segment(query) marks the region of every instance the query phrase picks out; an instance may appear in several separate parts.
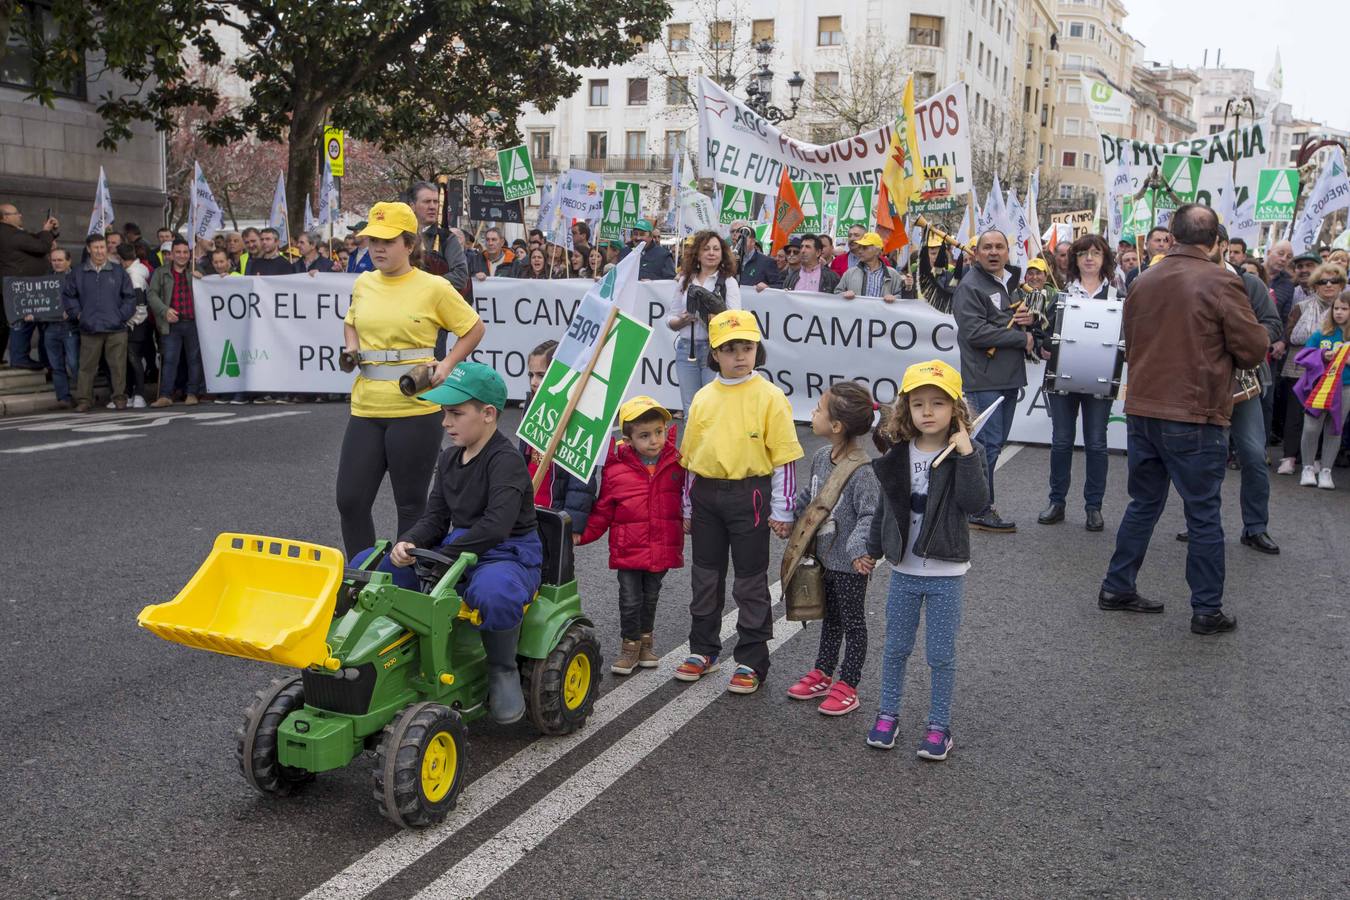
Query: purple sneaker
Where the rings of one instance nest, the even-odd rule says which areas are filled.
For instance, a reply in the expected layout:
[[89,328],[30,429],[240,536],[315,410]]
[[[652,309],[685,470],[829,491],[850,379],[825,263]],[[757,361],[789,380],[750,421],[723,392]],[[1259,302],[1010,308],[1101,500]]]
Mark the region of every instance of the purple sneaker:
[[883,713],[878,715],[873,726],[868,735],[866,742],[868,746],[879,749],[888,750],[894,747],[897,735],[897,716]]
[[945,760],[952,749],[954,745],[952,738],[946,731],[930,726],[917,752],[918,757],[935,761]]

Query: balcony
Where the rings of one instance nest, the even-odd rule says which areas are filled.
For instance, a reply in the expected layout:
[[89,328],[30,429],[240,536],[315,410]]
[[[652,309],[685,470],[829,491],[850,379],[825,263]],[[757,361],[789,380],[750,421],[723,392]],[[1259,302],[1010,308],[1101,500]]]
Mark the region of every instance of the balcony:
[[[651,154],[635,156],[609,156],[602,158],[593,158],[583,155],[569,157],[569,167],[599,173],[663,173],[668,175],[674,163],[676,156]],[[536,162],[537,169],[540,163]]]

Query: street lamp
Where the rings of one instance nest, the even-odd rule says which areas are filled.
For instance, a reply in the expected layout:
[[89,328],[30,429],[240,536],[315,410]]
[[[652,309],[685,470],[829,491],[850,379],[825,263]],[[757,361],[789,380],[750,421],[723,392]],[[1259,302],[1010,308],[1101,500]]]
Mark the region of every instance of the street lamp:
[[769,67],[768,61],[774,47],[770,40],[763,40],[753,47],[759,59],[758,69],[751,75],[746,90],[748,106],[763,118],[773,123],[779,123],[793,119],[797,115],[802,89],[806,80],[795,70],[787,81],[790,93],[790,111],[786,112],[771,103],[774,74]]

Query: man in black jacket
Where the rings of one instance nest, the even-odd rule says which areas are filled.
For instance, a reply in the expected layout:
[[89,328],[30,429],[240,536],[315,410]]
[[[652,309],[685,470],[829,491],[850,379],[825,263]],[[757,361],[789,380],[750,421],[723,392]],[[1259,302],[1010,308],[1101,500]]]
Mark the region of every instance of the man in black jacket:
[[657,229],[648,219],[638,219],[631,231],[634,249],[639,245],[644,245],[639,272],[639,280],[646,281],[675,279],[675,262],[670,250],[659,243]]
[[[48,273],[48,255],[58,234],[59,222],[53,217],[47,218],[42,231],[35,234],[23,231],[23,217],[15,205],[6,203],[0,205],[0,276],[39,276]],[[35,327],[34,322],[13,322],[13,334],[9,332],[9,323],[0,315],[0,353],[8,344],[11,368],[42,369],[42,364],[31,358],[29,347]]]
[[738,283],[744,287],[752,287],[763,282],[769,287],[779,287],[782,282],[782,277],[774,260],[759,251],[754,231],[747,222],[737,222],[732,225],[732,240],[739,257],[739,266]]
[[88,258],[66,277],[62,292],[62,303],[69,321],[78,323],[81,339],[76,394],[77,412],[90,412],[93,400],[93,383],[101,356],[106,359],[112,384],[112,399],[116,409],[121,410],[127,407],[125,388],[129,337],[128,324],[135,314],[135,293],[126,269],[108,259],[106,240],[102,234],[91,234],[85,240]]

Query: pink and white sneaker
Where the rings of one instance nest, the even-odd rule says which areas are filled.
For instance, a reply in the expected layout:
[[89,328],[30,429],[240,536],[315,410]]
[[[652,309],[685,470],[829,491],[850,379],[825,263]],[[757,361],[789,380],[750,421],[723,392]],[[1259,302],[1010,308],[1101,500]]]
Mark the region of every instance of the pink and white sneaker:
[[842,716],[858,708],[859,702],[856,689],[841,681],[834,683],[825,699],[818,707],[820,713],[829,716]]
[[797,700],[809,700],[814,699],[826,693],[830,688],[832,679],[818,669],[813,669],[787,690],[788,696]]

